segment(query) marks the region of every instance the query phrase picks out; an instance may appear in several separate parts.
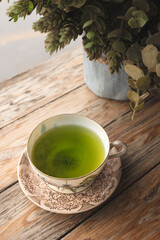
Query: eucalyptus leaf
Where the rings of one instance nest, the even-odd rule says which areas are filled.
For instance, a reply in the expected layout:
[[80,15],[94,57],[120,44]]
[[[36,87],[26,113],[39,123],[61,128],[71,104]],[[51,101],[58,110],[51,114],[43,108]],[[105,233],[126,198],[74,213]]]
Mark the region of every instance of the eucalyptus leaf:
[[130,7],[127,11],[125,15],[126,18],[128,22],[129,20],[132,16],[132,12],[136,10],[136,8],[134,7]]
[[138,105],[140,98],[140,97],[137,92],[133,91],[134,90],[129,90],[127,94],[127,95],[130,100]]
[[140,104],[136,106],[135,105],[134,111],[137,112],[138,112],[142,110],[144,106],[144,102]]
[[147,90],[149,88],[151,81],[149,77],[150,76],[145,75],[147,76],[144,76],[140,78],[136,81],[136,87],[140,90]]
[[127,81],[130,88],[134,89],[138,88],[136,86],[136,81],[134,79],[130,78],[129,77]]
[[151,44],[157,47],[160,47],[160,33],[156,33],[152,35],[147,39],[146,43],[149,44],[147,45]]
[[138,67],[132,64],[126,64],[124,68],[126,72],[129,76],[135,80],[137,80],[142,77],[144,76],[144,72]]
[[135,102],[131,101],[130,100],[130,104],[129,104],[132,111],[134,111],[135,107]]
[[108,34],[107,36],[110,40],[110,38],[115,38],[119,37],[120,31],[120,29],[117,29],[113,31]]
[[150,7],[147,0],[132,0],[132,2],[133,6],[137,8],[138,9],[140,9],[144,11],[145,12],[149,12],[150,8]]
[[151,70],[155,69],[156,66],[158,62],[157,61],[158,49],[154,46],[150,44],[151,45],[147,45],[142,51],[142,58],[144,65],[150,69],[153,69]]
[[121,38],[122,38],[131,42],[132,40],[132,36],[130,32],[126,30],[124,30],[121,36]]
[[160,76],[160,63],[156,65],[156,73],[159,78]]
[[135,17],[137,18],[132,17],[128,22],[128,24],[131,28],[135,29],[136,28],[141,28],[146,24],[148,20],[144,19],[146,18],[140,17]]
[[118,40],[116,41],[114,41],[112,45],[113,49],[119,52],[119,53],[123,53],[121,54],[125,53],[125,45],[122,41]]
[[128,48],[126,55],[128,60],[132,61],[134,64],[138,64],[141,60],[141,56],[140,47],[138,43],[135,43],[135,44]]

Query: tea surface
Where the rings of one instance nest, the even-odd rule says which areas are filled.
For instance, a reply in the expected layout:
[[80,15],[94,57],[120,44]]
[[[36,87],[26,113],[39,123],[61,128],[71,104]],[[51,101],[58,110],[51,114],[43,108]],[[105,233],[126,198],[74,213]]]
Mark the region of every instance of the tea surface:
[[87,174],[91,172],[97,168],[103,161],[105,156],[105,151],[104,146],[100,138],[92,131],[84,127],[72,125],[67,125],[65,126],[56,127],[46,132],[38,138],[33,147],[31,158],[34,165],[40,170],[48,175],[60,178],[70,178],[79,177]]

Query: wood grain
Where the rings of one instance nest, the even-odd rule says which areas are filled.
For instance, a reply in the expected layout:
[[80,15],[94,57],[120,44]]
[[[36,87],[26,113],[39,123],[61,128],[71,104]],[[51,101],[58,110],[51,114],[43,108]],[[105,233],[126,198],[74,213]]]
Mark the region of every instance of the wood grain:
[[74,89],[84,83],[83,74],[83,69],[82,48],[80,44],[79,46],[70,51],[65,52],[53,57],[53,58],[40,65],[17,76],[6,82],[0,83],[0,94],[1,98],[0,107],[0,128],[33,111],[61,96]]
[[130,239],[131,240],[160,240],[160,166],[157,167],[126,191],[95,214],[87,220],[65,237],[64,236],[63,240],[67,240],[76,239],[78,235],[78,240],[110,240],[108,239],[117,240],[122,239],[126,240]]
[[[144,115],[138,115],[134,121],[131,121],[126,113],[109,123],[106,128],[112,140],[118,137],[126,140],[129,146],[127,154],[123,157],[122,164],[123,162],[122,180],[114,196],[115,197],[126,189],[159,163],[159,130],[157,127],[160,112],[157,112],[158,106],[158,102],[154,100],[147,103],[146,109],[143,111]],[[37,207],[26,199],[23,193],[19,188],[18,184],[15,185],[4,191],[0,196],[1,197],[0,202],[5,202],[0,209],[0,221],[2,225],[0,231],[4,239],[23,239],[24,235],[26,239],[56,239],[69,231],[78,225],[82,221],[83,221],[95,212],[97,209],[91,211],[80,215],[65,216],[62,221],[61,215],[48,213],[44,213],[45,211]],[[154,128],[154,139],[149,139],[145,136],[150,136]],[[135,143],[131,137],[135,132],[137,136]],[[146,154],[150,144],[151,146],[150,153]],[[16,224],[22,228],[13,228]],[[40,231],[36,230],[38,225],[41,230]],[[25,221],[25,219],[33,219],[30,221]],[[19,203],[14,199],[19,199]],[[153,147],[154,143],[158,146]],[[137,149],[137,153],[135,153],[135,148]],[[151,115],[152,117],[152,126],[151,123]],[[126,126],[127,132],[124,130]],[[57,221],[53,221],[55,217]],[[115,130],[117,131],[117,136],[115,131]]]
[[35,126],[42,121],[47,118],[57,114],[68,113],[76,113],[87,116],[98,122],[103,126],[112,121],[119,116],[124,113],[128,111],[128,102],[120,102],[108,100],[103,99],[95,96],[84,84],[77,89],[54,101],[49,103],[35,111],[30,113],[16,121],[10,125],[4,128],[0,132],[0,140],[1,144],[0,151],[0,170],[1,168],[0,177],[0,189],[4,188],[13,182],[17,180],[16,167],[17,169],[18,160],[27,142],[29,135]]
[[[156,99],[152,99],[146,103],[144,110],[135,117],[134,121],[129,121],[126,115],[120,117],[110,125],[105,128],[106,132],[107,132],[111,140],[119,139],[127,143],[128,147],[128,151],[126,155],[122,157],[123,174],[121,181],[121,185],[124,188],[130,184],[136,179],[137,179],[146,172],[160,162],[160,118],[159,103]],[[129,180],[126,182],[126,178]]]
[[91,212],[87,212],[82,214],[69,215],[65,215],[55,214],[41,209],[29,201],[23,193],[18,184],[16,184],[2,193],[1,193],[0,197],[0,201],[3,207],[0,207],[0,239],[7,240],[17,240],[46,239],[50,239],[54,240],[59,238],[63,234],[74,226],[80,223],[83,218],[87,218],[90,213]]

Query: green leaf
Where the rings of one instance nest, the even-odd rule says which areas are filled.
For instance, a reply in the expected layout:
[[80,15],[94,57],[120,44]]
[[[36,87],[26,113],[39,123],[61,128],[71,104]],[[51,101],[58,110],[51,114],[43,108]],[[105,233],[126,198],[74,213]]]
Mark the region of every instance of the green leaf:
[[117,29],[111,32],[107,35],[108,39],[113,38],[117,38],[118,37],[120,33],[120,29]]
[[129,31],[125,30],[124,30],[121,37],[126,40],[131,41],[132,41],[132,36]]
[[93,42],[90,42],[86,44],[85,46],[86,50],[87,48],[91,48],[93,46]]
[[60,44],[61,43],[66,41],[66,36],[64,35],[63,34],[59,40]]
[[136,28],[142,28],[147,22],[147,20],[141,17],[137,17],[137,18],[132,17],[128,22],[128,24],[131,28],[135,29]]
[[96,40],[96,44],[97,42],[100,46],[104,46],[104,42],[103,41],[99,35],[97,35],[95,39]]
[[116,41],[114,41],[112,45],[112,46],[114,49],[115,50],[118,52],[123,54],[124,52],[125,54],[125,45],[122,41],[118,40]]
[[131,110],[134,111],[135,105],[135,104],[132,100],[129,105],[130,105]]
[[29,7],[28,8],[29,12],[32,12],[34,8],[33,2],[31,1],[29,1]]
[[85,28],[89,26],[93,23],[93,20],[88,20],[90,21],[85,22],[82,28],[84,29]]
[[158,49],[154,46],[150,44],[151,45],[147,45],[142,51],[142,58],[144,65],[150,69],[152,69],[152,71],[156,71],[154,70],[158,62],[157,61]]
[[130,103],[130,107],[133,112],[135,113],[140,111],[140,109],[141,111],[144,106],[144,102],[140,103],[142,104],[136,105],[135,104],[132,100]]
[[95,32],[91,31],[89,31],[86,35],[86,37],[90,40],[94,38],[95,36]]
[[140,9],[144,11],[145,12],[149,12],[150,8],[150,7],[147,1],[145,0],[132,0],[132,5],[138,9]]
[[149,77],[150,76],[145,75],[147,76],[144,76],[140,78],[136,81],[136,87],[140,90],[147,90],[149,88],[151,81]]
[[138,67],[132,64],[126,64],[124,68],[126,72],[129,76],[135,80],[137,80],[142,77],[144,76],[144,72]]
[[148,17],[147,16],[144,12],[145,11],[139,10],[134,11],[132,12],[132,16],[138,19],[138,18],[142,18],[147,22],[148,21]]
[[157,47],[160,47],[160,33],[156,33],[152,35],[147,39],[146,43],[148,44],[151,44]]
[[125,15],[126,18],[128,22],[129,20],[132,16],[132,12],[136,10],[136,8],[134,7],[130,7],[127,11]]
[[142,110],[143,106],[144,108],[144,103],[142,103],[140,104],[136,106],[135,105],[134,111],[136,112],[140,112],[138,111]]
[[53,27],[56,27],[57,23],[57,20],[54,20],[53,23]]
[[110,59],[118,55],[117,54],[114,50],[113,50],[111,50],[106,53],[106,57]]
[[132,41],[132,36],[129,31],[125,30],[123,30],[122,34],[120,30],[121,29],[115,29],[115,30],[111,32],[107,35],[108,39],[113,38],[118,38],[119,37],[129,41]]
[[129,77],[127,81],[130,88],[136,89],[136,83],[134,79],[130,78]]
[[133,91],[134,90],[129,90],[127,94],[128,98],[132,101],[136,103],[136,105],[138,105],[140,98],[140,97],[137,92]]
[[138,43],[135,43],[135,44],[128,48],[126,55],[128,60],[132,61],[133,63],[137,65],[141,59],[140,45],[139,47]]
[[17,22],[18,18],[18,15],[16,13],[14,16],[14,22]]

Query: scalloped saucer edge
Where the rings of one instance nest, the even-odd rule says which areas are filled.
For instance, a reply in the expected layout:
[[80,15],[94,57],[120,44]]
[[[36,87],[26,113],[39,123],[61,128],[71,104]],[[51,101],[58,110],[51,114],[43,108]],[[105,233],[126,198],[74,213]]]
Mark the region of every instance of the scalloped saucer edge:
[[[20,186],[25,195],[35,204],[41,208],[55,213],[66,214],[71,214],[78,213],[93,209],[101,204],[109,198],[113,193],[117,187],[120,181],[122,168],[121,167],[121,161],[120,156],[112,159],[108,159],[106,165],[100,174],[96,178],[92,185],[86,189],[81,192],[77,193],[68,194],[60,193],[52,189],[39,177],[34,173],[28,161],[26,153],[26,148],[19,159],[17,173]],[[111,149],[112,154],[117,152],[115,147]]]

